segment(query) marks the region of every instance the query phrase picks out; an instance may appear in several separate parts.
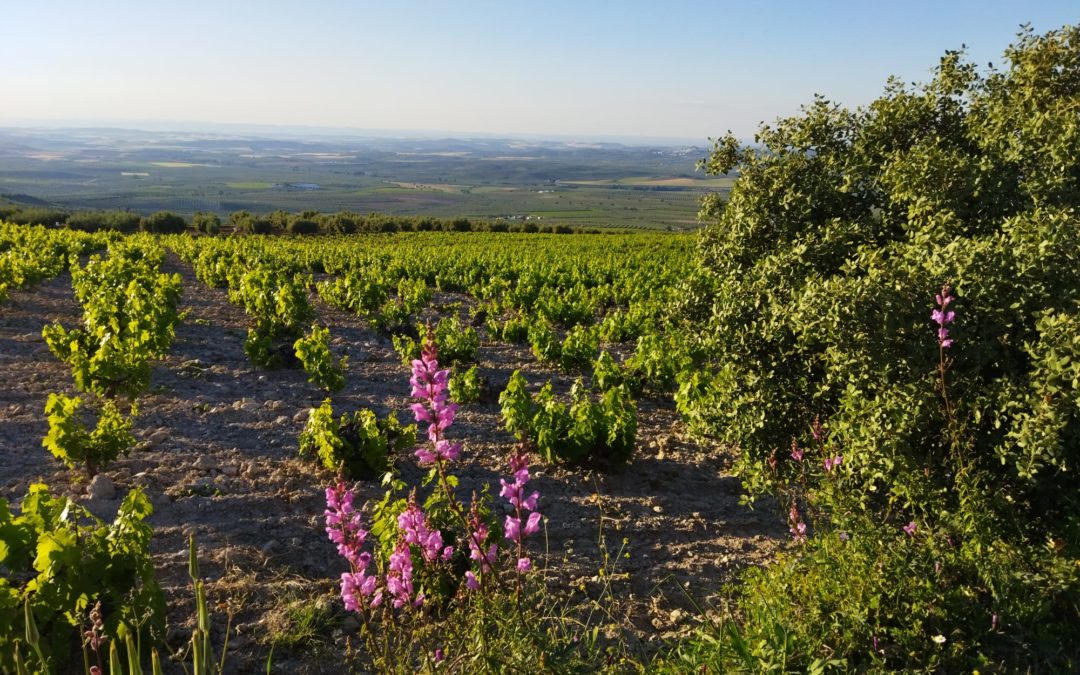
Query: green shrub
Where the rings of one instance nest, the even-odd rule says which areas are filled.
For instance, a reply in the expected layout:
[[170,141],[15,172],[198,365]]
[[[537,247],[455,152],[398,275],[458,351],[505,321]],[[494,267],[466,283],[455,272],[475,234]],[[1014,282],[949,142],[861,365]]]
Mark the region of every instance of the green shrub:
[[215,213],[198,212],[193,215],[192,225],[196,231],[206,234],[213,235],[220,233],[221,229],[221,222],[219,217]]
[[311,285],[311,276],[306,274],[290,274],[288,270],[265,266],[250,268],[229,273],[229,298],[231,302],[241,305],[254,322],[248,333],[244,348],[250,360],[256,365],[268,368],[299,365],[293,344],[302,334],[304,324],[315,316],[308,298],[308,292]]
[[187,222],[183,217],[166,211],[162,211],[153,214],[142,219],[139,224],[140,229],[145,232],[159,234],[177,234],[185,232],[187,228]]
[[625,364],[626,370],[634,375],[643,385],[657,391],[671,391],[676,385],[679,373],[691,369],[695,361],[692,349],[687,345],[686,336],[675,331],[666,331],[662,333],[645,333],[638,338],[634,354],[629,357]]
[[151,501],[138,489],[130,491],[120,506],[114,521],[107,525],[67,498],[53,498],[45,485],[33,484],[22,502],[19,516],[13,516],[4,500],[0,499],[0,671],[15,673],[14,654],[18,642],[24,665],[30,652],[25,642],[24,602],[28,600],[40,637],[40,647],[54,672],[74,672],[79,656],[71,635],[82,632],[90,610],[99,600],[103,608],[104,632],[116,636],[122,624],[135,631],[144,643],[164,639],[165,606],[149,551],[151,528],[143,521],[152,513]]
[[84,401],[79,397],[72,398],[58,393],[50,393],[44,410],[48,418],[49,431],[41,444],[69,468],[83,467],[91,478],[108,463],[114,460],[122,454],[126,455],[136,443],[131,431],[135,410],[126,418],[121,414],[114,401],[105,400],[92,430],[79,413]]
[[319,224],[315,221],[303,218],[293,218],[289,220],[286,230],[289,234],[300,235],[311,235],[318,234],[319,230]]
[[[456,316],[440,320],[433,332],[441,363],[447,366],[464,364],[475,361],[479,346],[479,338],[474,328],[464,325]],[[421,345],[418,341],[407,335],[392,335],[392,343],[404,366],[410,367],[412,360],[420,358]],[[423,325],[418,324],[415,329],[419,335],[424,335],[428,329]]]
[[528,393],[524,376],[516,370],[499,400],[506,429],[531,445],[547,462],[590,463],[603,467],[627,463],[632,454],[637,430],[636,406],[624,386],[619,386],[603,392],[598,401],[593,401],[580,381],[572,387],[569,406],[557,400],[549,382],[533,397]]
[[560,363],[562,344],[559,340],[559,336],[546,320],[537,318],[529,325],[528,336],[534,356],[543,363],[556,364]]
[[[1077,376],[1080,281],[1080,145],[1075,112],[1080,103],[1080,28],[1069,27],[1039,37],[1026,30],[1006,53],[1007,69],[981,74],[958,53],[947,52],[929,85],[909,87],[892,80],[881,98],[854,112],[818,98],[799,115],[762,128],[752,149],[729,135],[719,140],[706,164],[711,173],[740,175],[726,203],[710,198],[702,213],[717,220],[703,234],[700,251],[713,295],[690,320],[708,321],[712,372],[680,375],[678,405],[693,427],[739,450],[735,467],[750,494],[777,493],[784,508],[813,506],[817,531],[849,531],[855,545],[836,547],[814,541],[778,565],[755,574],[736,611],[745,617],[739,629],[710,635],[736,662],[718,668],[747,667],[743,653],[800,670],[835,657],[851,669],[960,672],[974,668],[1075,670],[1080,647],[1062,637],[1075,628],[1080,585],[1074,561],[1080,556],[1080,512],[1072,472],[1080,458],[1080,381]],[[940,346],[931,314],[944,283],[956,294],[950,345]],[[931,557],[958,570],[942,582],[928,572]],[[926,536],[913,543],[897,533],[908,522]],[[815,468],[837,456],[843,463],[827,473]],[[993,615],[1009,628],[988,631]],[[874,634],[885,648],[866,649]]]
[[463,372],[459,372],[456,368],[452,373],[448,383],[450,398],[453,402],[462,404],[478,402],[484,390],[485,380],[479,373],[477,365],[475,365]]
[[163,253],[161,248],[145,239],[133,238],[111,247],[108,258],[92,256],[86,267],[72,266],[72,287],[83,312],[83,325],[69,331],[59,324],[44,326],[43,336],[53,354],[70,365],[76,385],[82,391],[113,397],[121,394],[136,395],[148,386],[151,371],[149,360],[166,356],[175,333],[181,289],[180,276],[157,273]]
[[339,362],[335,360],[329,348],[329,330],[314,324],[307,336],[297,339],[294,345],[295,354],[300,361],[304,369],[309,375],[309,381],[332,393],[344,388],[345,382],[344,370],[348,367],[348,356],[342,357]]
[[568,331],[559,351],[559,363],[562,370],[567,371],[583,368],[592,363],[599,353],[600,335],[597,327],[578,325]]
[[387,301],[389,291],[385,282],[380,275],[369,270],[350,270],[342,276],[332,281],[320,282],[317,287],[318,292],[323,301],[338,308],[353,312],[362,317],[370,317]]
[[500,321],[494,314],[489,314],[487,320],[486,325],[489,332],[492,336],[503,341],[514,344],[523,342],[528,339],[530,322],[526,317],[519,315],[515,315],[508,318],[504,321]]
[[435,329],[435,341],[437,346],[440,362],[446,365],[467,363],[475,361],[479,346],[479,339],[475,329],[470,326],[466,326],[455,316],[440,321]]
[[624,384],[630,392],[637,392],[639,387],[636,378],[626,372],[615,360],[608,351],[603,350],[593,364],[592,384],[593,388],[599,391],[605,391]]
[[402,426],[394,413],[380,420],[372,411],[363,409],[341,416],[339,420],[335,420],[331,401],[327,398],[320,407],[312,409],[307,423],[299,438],[299,451],[302,456],[315,455],[326,469],[343,473],[353,479],[369,479],[378,477],[390,469],[390,455],[404,452],[412,448],[416,441],[416,425]]

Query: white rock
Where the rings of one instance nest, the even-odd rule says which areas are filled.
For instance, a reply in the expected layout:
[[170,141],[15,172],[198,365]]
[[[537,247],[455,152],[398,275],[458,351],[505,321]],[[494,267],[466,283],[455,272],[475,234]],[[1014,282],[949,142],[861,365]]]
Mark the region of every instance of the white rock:
[[236,477],[239,473],[239,467],[235,465],[225,465],[221,467],[222,474],[228,477]]
[[87,488],[87,495],[92,500],[111,500],[115,495],[116,490],[115,485],[109,477],[103,474],[97,474],[91,481]]
[[288,424],[291,420],[286,416],[283,415],[276,417],[273,424],[276,426]]
[[303,409],[295,414],[293,418],[293,422],[305,422],[309,417],[311,409]]

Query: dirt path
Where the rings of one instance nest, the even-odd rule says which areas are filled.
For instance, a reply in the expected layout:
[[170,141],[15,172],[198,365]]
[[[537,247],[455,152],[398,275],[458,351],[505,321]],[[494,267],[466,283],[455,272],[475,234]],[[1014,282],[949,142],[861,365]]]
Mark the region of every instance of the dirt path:
[[[97,514],[110,518],[126,490],[141,484],[153,500],[153,553],[170,602],[173,647],[183,642],[192,609],[186,574],[188,533],[196,534],[213,599],[236,610],[229,662],[239,673],[264,666],[269,647],[259,641],[279,628],[293,605],[336,595],[335,580],[344,569],[322,529],[323,487],[330,476],[296,457],[297,439],[309,408],[325,398],[301,371],[254,369],[242,351],[248,322],[242,310],[228,303],[226,291],[202,286],[190,268],[170,255],[164,268],[184,276],[184,317],[169,357],[155,367],[150,392],[140,399],[136,430],[141,446],[106,471],[118,487],[115,499],[87,501],[84,487],[40,446],[47,429],[43,408],[49,391],[74,392],[68,368],[51,356],[41,337],[42,326],[56,319],[71,327],[80,320],[67,274],[11,296],[0,308],[0,363],[6,378],[0,389],[0,496],[17,503],[31,481],[42,481],[85,502]],[[685,626],[689,597],[706,604],[741,567],[768,560],[785,533],[772,508],[751,511],[738,505],[739,488],[718,451],[689,442],[669,400],[645,399],[639,403],[638,445],[634,460],[622,472],[605,475],[557,467],[535,468],[533,486],[541,492],[540,510],[548,517],[548,562],[559,587],[584,587],[586,593],[598,593],[600,515],[610,554],[623,553],[612,588],[624,601],[631,628],[643,642]],[[330,326],[334,351],[350,356],[346,388],[333,397],[336,414],[362,406],[408,415],[408,374],[387,340],[356,317],[315,300],[320,322]],[[503,429],[497,403],[465,405],[451,433],[464,442],[461,495],[504,474],[504,459],[513,440]],[[514,369],[521,368],[533,389],[552,378],[558,393],[567,391],[573,379],[536,363],[527,346],[481,341],[479,368],[500,392]],[[343,636],[341,629],[301,648],[275,650],[275,672],[322,672],[317,653]],[[398,463],[402,477],[410,482],[422,475],[409,456]],[[364,499],[382,495],[373,482],[360,488]],[[436,305],[468,298],[437,293]]]

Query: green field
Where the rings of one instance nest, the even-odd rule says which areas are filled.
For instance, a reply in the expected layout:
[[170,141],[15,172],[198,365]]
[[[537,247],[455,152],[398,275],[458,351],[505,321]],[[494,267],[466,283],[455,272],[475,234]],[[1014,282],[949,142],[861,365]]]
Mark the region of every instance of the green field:
[[371,213],[538,221],[540,225],[666,229],[695,229],[699,199],[708,192],[729,190],[732,178],[709,178],[694,170],[704,148],[653,148],[612,145],[586,149],[553,143],[521,147],[519,142],[425,141],[286,141],[271,139],[172,138],[166,134],[92,130],[39,132],[0,130],[0,137],[27,149],[0,153],[0,193],[15,201],[34,200],[67,209],[127,209],[139,213],[167,210],[189,215],[196,211],[265,213],[273,210]]

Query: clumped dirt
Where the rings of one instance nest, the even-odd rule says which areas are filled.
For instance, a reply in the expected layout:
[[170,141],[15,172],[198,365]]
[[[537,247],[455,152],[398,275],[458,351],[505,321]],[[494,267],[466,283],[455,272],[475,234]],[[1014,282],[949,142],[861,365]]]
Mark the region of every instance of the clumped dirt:
[[[204,287],[189,268],[170,255],[164,269],[184,276],[183,319],[168,358],[156,364],[149,392],[140,398],[136,429],[139,447],[104,471],[118,487],[114,499],[88,499],[85,480],[62,467],[40,444],[48,429],[43,409],[50,391],[75,392],[68,367],[51,356],[40,331],[54,320],[73,327],[81,320],[67,274],[12,295],[0,308],[0,457],[0,496],[17,505],[31,482],[46,482],[56,494],[68,494],[104,519],[111,519],[124,494],[136,485],[144,488],[154,504],[152,552],[170,605],[170,645],[179,650],[189,634],[193,603],[187,575],[187,537],[196,535],[219,634],[233,613],[227,664],[238,673],[265,669],[270,636],[287,624],[288,607],[310,602],[334,603],[337,577],[346,569],[323,532],[324,488],[331,475],[297,456],[297,438],[311,409],[326,397],[300,370],[261,370],[252,366],[242,350],[248,322],[242,308],[229,304],[225,290]],[[784,540],[784,528],[770,504],[751,510],[739,504],[739,482],[728,473],[725,453],[689,439],[668,395],[640,399],[638,438],[633,460],[622,470],[605,474],[575,468],[534,466],[532,487],[541,491],[540,509],[546,517],[547,551],[542,536],[530,543],[555,592],[570,588],[594,597],[607,582],[618,601],[628,634],[645,648],[692,625],[696,605],[706,608],[743,567],[767,562]],[[332,397],[336,415],[363,406],[408,417],[408,376],[389,340],[356,317],[326,306],[313,296],[320,323],[330,326],[334,352],[350,356],[346,388]],[[450,435],[464,442],[460,494],[465,497],[485,483],[497,485],[514,439],[502,429],[498,403],[464,405]],[[575,379],[537,363],[527,347],[482,339],[478,365],[498,394],[515,368],[522,370],[534,391],[551,379],[563,394]],[[330,633],[273,653],[274,672],[334,672],[327,659],[356,625],[342,613]],[[423,473],[409,455],[395,465],[404,480],[415,484]],[[615,575],[599,578],[602,543],[610,555]],[[360,485],[362,499],[381,497],[380,486],[371,481]],[[432,304],[469,303],[468,297],[439,293]]]

